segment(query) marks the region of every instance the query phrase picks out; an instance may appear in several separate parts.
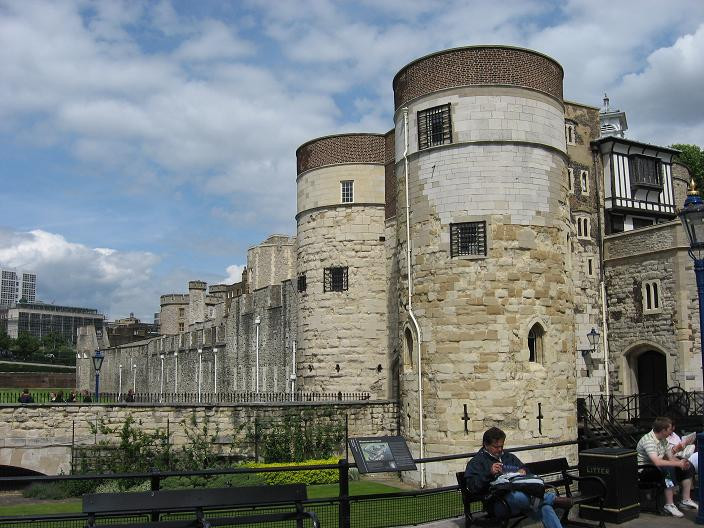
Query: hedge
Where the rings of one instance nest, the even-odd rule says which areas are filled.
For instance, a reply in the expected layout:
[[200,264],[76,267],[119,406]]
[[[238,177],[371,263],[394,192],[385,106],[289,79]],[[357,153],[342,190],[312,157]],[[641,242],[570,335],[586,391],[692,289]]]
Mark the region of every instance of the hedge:
[[[339,479],[339,471],[336,469],[331,469],[319,470],[286,471],[276,472],[263,472],[258,474],[270,485],[301,483],[308,485],[337,483]],[[338,464],[338,458],[330,458],[321,460],[310,460],[302,462],[272,463],[245,463],[242,467],[255,468],[284,467],[295,467]]]

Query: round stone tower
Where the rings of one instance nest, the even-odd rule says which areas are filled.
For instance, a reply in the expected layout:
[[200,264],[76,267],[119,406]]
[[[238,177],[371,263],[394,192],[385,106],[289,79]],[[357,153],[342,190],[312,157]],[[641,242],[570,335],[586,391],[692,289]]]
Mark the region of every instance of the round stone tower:
[[298,387],[306,391],[345,392],[370,391],[373,397],[386,398],[388,370],[386,327],[386,262],[384,248],[384,136],[375,134],[346,134],[319,138],[303,144],[297,151],[297,258],[298,324],[297,343]]
[[[502,46],[480,46],[447,50],[420,58],[404,67],[394,78],[396,183],[399,284],[399,342],[403,344],[401,375],[403,430],[417,456],[422,429],[425,456],[479,449],[483,430],[495,425],[508,432],[507,445],[550,442],[576,438],[573,308],[575,295],[566,269],[569,246],[564,108],[562,97],[563,70],[555,60],[534,51]],[[428,480],[450,482],[454,467],[430,466]],[[411,314],[408,309],[407,224],[411,229]],[[422,367],[423,413],[419,414],[418,368],[419,350]],[[407,191],[410,222],[406,221]]]

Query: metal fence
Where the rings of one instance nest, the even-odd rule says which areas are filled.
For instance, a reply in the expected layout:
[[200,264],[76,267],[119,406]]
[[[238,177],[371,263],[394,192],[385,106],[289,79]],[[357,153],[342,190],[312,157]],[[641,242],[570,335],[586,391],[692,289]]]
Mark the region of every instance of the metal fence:
[[587,395],[583,398],[588,411],[595,415],[607,415],[620,422],[648,421],[658,416],[668,416],[679,420],[704,415],[704,393],[700,391],[686,391],[678,387],[672,387],[663,393],[642,393],[630,395]]
[[[342,528],[387,528],[424,523],[461,516],[463,511],[461,496],[457,486],[392,493],[349,496],[349,471],[356,465],[342,459],[338,464],[298,467],[264,468],[241,468],[183,472],[165,472],[39,477],[0,477],[0,487],[7,482],[59,482],[69,480],[141,479],[150,481],[151,490],[160,490],[162,480],[172,477],[209,476],[242,473],[283,472],[334,469],[339,472],[339,495],[332,497],[305,501],[306,508],[316,512],[323,526]],[[0,527],[5,527],[80,528],[84,527],[88,515],[78,513],[74,514],[0,517]],[[423,464],[467,459],[477,454],[473,452],[454,455],[414,459],[415,464]],[[541,450],[577,444],[577,440],[531,446],[507,450],[512,452]],[[133,515],[129,518],[121,517],[122,522],[148,522],[149,516],[137,517]],[[152,512],[152,517],[166,520],[170,514],[163,512]],[[281,522],[274,526],[295,526],[294,522]],[[253,510],[237,509],[238,514],[245,515]],[[275,511],[278,507],[266,507],[267,511]],[[221,513],[231,515],[231,512],[222,511]]]
[[[243,391],[233,392],[171,393],[145,392],[131,394],[111,392],[101,392],[96,400],[94,392],[76,393],[72,399],[71,393],[64,393],[61,399],[52,401],[49,393],[42,391],[29,391],[32,398],[32,403],[44,404],[51,403],[61,404],[65,403],[76,404],[92,403],[107,404],[124,404],[139,403],[153,405],[168,405],[175,404],[198,405],[252,403],[268,403],[339,402],[368,401],[371,397],[369,392],[294,392],[290,393],[282,392],[265,392]],[[21,390],[0,392],[0,404],[20,403]]]

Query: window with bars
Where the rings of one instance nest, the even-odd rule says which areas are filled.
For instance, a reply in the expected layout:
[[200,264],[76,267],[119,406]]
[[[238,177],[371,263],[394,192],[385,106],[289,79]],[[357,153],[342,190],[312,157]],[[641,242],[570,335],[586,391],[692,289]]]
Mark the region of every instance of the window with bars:
[[337,291],[348,291],[348,267],[330,267],[324,269],[324,292]]
[[662,186],[660,175],[660,164],[657,158],[642,156],[631,156],[629,159],[631,184],[635,186],[647,187],[651,188],[660,189]]
[[417,112],[418,140],[418,146],[419,150],[439,145],[452,143],[452,130],[450,112],[450,104],[446,104]]
[[470,222],[450,224],[450,235],[451,257],[466,256],[486,256],[487,252],[486,247],[486,221]]
[[297,286],[298,292],[305,292],[307,287],[306,280],[306,275],[301,273],[298,277],[297,282]]
[[353,183],[352,179],[347,181],[341,181],[341,203],[353,203],[354,196],[353,193]]

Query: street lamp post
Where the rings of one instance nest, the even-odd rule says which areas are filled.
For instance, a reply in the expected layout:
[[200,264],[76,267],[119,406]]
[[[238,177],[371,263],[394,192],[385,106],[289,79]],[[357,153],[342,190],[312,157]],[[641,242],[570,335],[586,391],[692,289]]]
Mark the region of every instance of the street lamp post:
[[98,348],[92,358],[95,371],[95,399],[96,403],[99,402],[99,382],[100,370],[102,366],[104,359],[103,353]]
[[[690,189],[684,204],[684,208],[680,211],[679,216],[689,240],[689,247],[688,252],[694,263],[694,268],[698,293],[700,344],[702,363],[702,368],[704,369],[704,325],[704,203],[698,193],[693,179],[690,184]],[[704,499],[704,486],[699,485],[699,507],[696,524],[704,524],[704,510],[701,503]],[[698,451],[704,449],[704,434],[700,432],[697,436]],[[704,370],[702,370],[702,383],[704,383]]]

